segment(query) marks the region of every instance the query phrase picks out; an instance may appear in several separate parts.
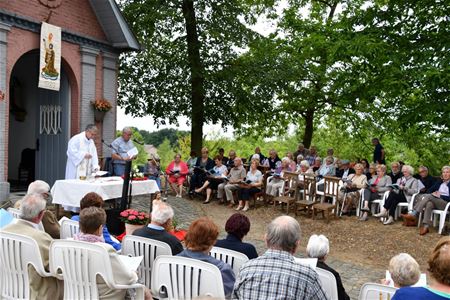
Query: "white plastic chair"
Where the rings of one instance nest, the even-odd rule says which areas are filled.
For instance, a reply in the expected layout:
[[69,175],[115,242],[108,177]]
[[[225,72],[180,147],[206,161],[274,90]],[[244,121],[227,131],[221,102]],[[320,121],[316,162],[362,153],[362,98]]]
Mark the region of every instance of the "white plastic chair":
[[[390,191],[386,191],[383,195],[384,196],[380,199],[373,200],[371,203],[371,206],[372,214],[374,214],[381,211],[381,207],[383,207],[385,202],[389,195]],[[378,210],[376,210],[374,209],[374,205],[378,205]]]
[[[18,219],[22,219],[20,217],[21,213],[19,209],[13,208],[11,207],[7,209],[8,212],[12,214],[14,218]],[[45,231],[43,225],[41,221],[38,225],[38,229],[41,231]]]
[[406,207],[408,211],[408,212],[413,209],[413,204],[414,206],[415,197],[420,193],[417,193],[413,194],[409,202],[402,202],[398,203],[395,213],[395,220],[397,220],[401,213],[402,208]]
[[79,228],[79,222],[74,220],[68,219],[63,219],[60,225],[60,239],[66,239],[71,238],[80,231]]
[[317,263],[318,259],[316,258],[302,258],[294,257],[295,262],[299,264],[306,265],[310,267],[315,270],[316,270],[317,266]]
[[60,279],[64,281],[64,299],[98,299],[99,297],[96,279],[99,274],[110,289],[136,289],[136,299],[144,299],[144,286],[140,284],[134,284],[128,285],[116,284],[114,280],[110,257],[106,249],[99,244],[68,240],[54,240],[50,246],[49,264],[51,273]]
[[361,287],[359,295],[358,300],[388,300],[392,299],[392,298],[395,293],[397,289],[394,287],[373,283],[366,283]]
[[209,255],[230,265],[236,275],[238,274],[241,267],[245,262],[249,261],[249,259],[245,254],[232,250],[219,247],[213,247],[210,252]]
[[145,286],[151,288],[151,278],[153,263],[157,256],[162,255],[173,255],[170,246],[166,243],[148,238],[137,236],[130,235],[126,235],[122,241],[122,254],[127,255],[136,256],[144,256],[143,260],[138,270],[138,274]]
[[338,300],[338,293],[336,279],[334,275],[329,271],[320,268],[316,268],[316,271],[319,277],[319,279],[321,283],[322,288],[324,291],[328,296],[330,300]]
[[439,222],[438,233],[441,234],[443,230],[447,216],[449,216],[449,215],[450,201],[443,210],[438,210],[436,209],[432,211],[433,225],[435,228],[437,224],[437,218],[439,218]]
[[30,280],[28,270],[28,265],[32,265],[38,274],[42,277],[53,277],[50,273],[45,270],[39,248],[37,242],[33,239],[27,236],[0,231],[0,264],[1,268],[0,277],[0,299],[30,299]]
[[208,296],[223,299],[225,298],[222,277],[220,271],[216,266],[209,263],[198,260],[176,256],[168,256],[162,255],[157,257],[154,263],[152,273],[152,294],[159,299],[192,299],[199,296]]

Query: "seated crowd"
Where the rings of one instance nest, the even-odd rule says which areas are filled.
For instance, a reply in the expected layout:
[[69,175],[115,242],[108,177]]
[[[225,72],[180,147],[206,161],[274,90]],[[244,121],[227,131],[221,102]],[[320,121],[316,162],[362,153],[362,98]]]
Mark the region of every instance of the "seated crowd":
[[[206,190],[205,204],[211,203],[215,195],[219,202],[239,210],[246,211],[250,209],[249,200],[262,199],[267,203],[273,203],[274,198],[284,195],[290,186],[288,177],[293,173],[298,175],[297,185],[299,189],[304,189],[305,176],[313,177],[317,184],[311,192],[314,197],[315,191],[324,192],[324,178],[329,176],[341,179],[337,197],[338,207],[343,215],[350,215],[355,209],[360,208],[359,221],[367,221],[373,205],[375,200],[382,200],[378,213],[373,214],[386,225],[394,224],[398,203],[413,203],[414,209],[407,214],[402,214],[405,226],[413,226],[417,224],[417,216],[424,211],[423,225],[418,232],[422,235],[428,233],[433,209],[444,209],[450,200],[449,193],[450,181],[449,166],[443,166],[440,179],[431,176],[425,166],[419,166],[419,173],[415,175],[414,168],[402,162],[391,162],[389,173],[384,161],[384,153],[377,139],[374,139],[374,163],[369,163],[367,159],[362,159],[355,163],[335,157],[333,148],[328,149],[324,158],[319,157],[317,148],[313,146],[308,150],[300,143],[294,153],[288,152],[285,157],[280,158],[275,150],[270,150],[267,157],[262,154],[259,147],[255,147],[255,153],[245,160],[237,156],[234,150],[229,150],[229,157],[224,157],[224,149],[220,148],[213,160],[208,157],[208,148],[202,148],[200,157],[196,158],[193,151],[188,162],[188,169],[181,173],[188,175],[189,196],[200,195]],[[173,171],[170,166],[177,163],[183,164],[178,153],[166,171],[172,184]],[[181,184],[176,196],[181,197],[182,191]]]
[[[225,225],[226,237],[218,240],[219,228],[211,219],[204,217],[191,222],[183,244],[170,231],[175,212],[168,203],[154,199],[149,223],[131,234],[166,243],[172,251],[172,255],[203,261],[216,266],[220,272],[226,298],[243,299],[331,299],[322,286],[318,273],[310,266],[297,262],[294,258],[301,244],[301,230],[299,222],[291,216],[281,216],[274,219],[268,224],[264,238],[267,250],[259,256],[254,245],[243,240],[250,230],[251,225],[248,217],[240,213],[235,213],[229,217]],[[410,255],[403,253],[396,256],[389,262],[389,270],[393,283],[387,281],[383,283],[398,288],[394,296],[393,300],[412,299],[448,299],[450,295],[450,237],[444,237],[437,243],[428,261],[428,276],[432,278],[427,287],[410,287],[419,280],[420,272],[419,265]],[[103,199],[97,193],[88,193],[80,201],[80,214],[71,218],[79,222],[80,231],[72,237],[76,241],[99,244],[106,250],[110,258],[115,284],[128,285],[139,281],[138,275],[125,266],[119,258],[121,246],[119,242],[112,238],[106,227],[106,216]],[[45,196],[49,191],[49,185],[39,181],[31,184],[27,194],[20,202],[20,219],[2,228],[0,232],[6,232],[25,235],[37,241],[44,268],[49,271],[49,250],[51,242],[60,237],[52,237],[55,233],[55,226],[44,225],[42,231],[38,226],[47,214],[51,225],[56,219],[51,211],[47,210]],[[342,282],[340,274],[326,263],[330,248],[330,242],[325,236],[313,234],[309,239],[306,249],[306,257],[317,258],[317,267],[330,272],[335,276],[339,300],[349,299]],[[30,271],[30,291],[32,299],[63,299],[64,283],[54,277],[40,277],[31,266]],[[236,273],[229,264],[209,255],[213,246],[237,251],[245,255],[249,260],[244,263]],[[96,279],[100,299],[124,299],[125,291],[112,288],[99,275]],[[439,202],[441,198],[432,193],[422,195],[423,201],[428,203]],[[385,166],[379,165],[373,187],[385,177]],[[404,178],[406,183],[411,173],[406,167],[399,182]],[[446,168],[443,172],[442,183],[449,179],[450,169]],[[441,183],[437,182],[431,188],[442,192]],[[147,286],[145,293],[146,300],[153,298]],[[241,169],[240,158],[234,158],[234,163]],[[280,170],[289,168],[288,164],[281,163]],[[370,200],[376,189],[367,191]],[[415,209],[409,215],[411,219],[418,213]],[[256,161],[248,173],[256,170]],[[404,190],[410,188],[408,184],[402,184]],[[361,173],[357,166],[355,176]]]

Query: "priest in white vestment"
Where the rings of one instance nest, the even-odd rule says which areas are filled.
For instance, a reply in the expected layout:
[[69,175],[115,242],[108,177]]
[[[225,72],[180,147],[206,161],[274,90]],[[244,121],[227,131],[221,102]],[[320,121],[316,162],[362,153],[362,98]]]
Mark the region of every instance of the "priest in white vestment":
[[[95,171],[99,170],[97,151],[95,146],[94,139],[97,133],[97,129],[95,125],[89,124],[84,131],[74,136],[69,140],[67,152],[67,159],[65,179],[76,179],[85,178]],[[75,212],[79,211],[79,208],[64,206],[65,210],[69,210]]]

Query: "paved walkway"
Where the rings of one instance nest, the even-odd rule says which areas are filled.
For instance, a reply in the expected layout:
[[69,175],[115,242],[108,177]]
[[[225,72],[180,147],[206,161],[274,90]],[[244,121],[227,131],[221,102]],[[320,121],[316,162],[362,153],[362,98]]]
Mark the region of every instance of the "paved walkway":
[[[378,282],[384,275],[384,270],[361,266],[354,264],[351,262],[341,261],[330,257],[326,260],[328,264],[340,273],[344,286],[351,299],[358,299],[359,291],[362,285],[367,282]],[[204,215],[203,211],[197,207],[193,201],[169,196],[167,201],[173,208],[175,212],[175,218],[178,223],[178,228],[188,228],[190,223],[197,218]],[[149,210],[149,197],[145,196],[140,197],[133,197],[132,207],[140,210],[147,211]],[[265,252],[266,248],[263,241],[259,240],[245,240],[253,244],[254,244],[260,254]],[[302,257],[304,253],[297,253],[297,256]],[[222,232],[221,237],[225,234]]]

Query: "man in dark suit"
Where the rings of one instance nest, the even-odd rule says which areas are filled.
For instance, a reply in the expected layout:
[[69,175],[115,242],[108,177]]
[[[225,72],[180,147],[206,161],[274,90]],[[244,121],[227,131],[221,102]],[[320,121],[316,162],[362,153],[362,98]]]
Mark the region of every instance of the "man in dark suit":
[[336,171],[336,177],[343,178],[341,179],[345,179],[349,176],[348,175],[356,173],[354,172],[356,171],[352,168],[350,168],[350,164],[349,160],[342,160],[341,163],[341,168],[337,170]]
[[184,250],[179,240],[174,236],[167,232],[166,228],[168,228],[171,226],[174,213],[173,209],[167,204],[163,202],[159,201],[154,201],[153,205],[153,209],[151,213],[151,223],[147,226],[136,230],[132,233],[134,235],[156,240],[167,243],[170,247],[172,251],[172,255],[176,255]]

